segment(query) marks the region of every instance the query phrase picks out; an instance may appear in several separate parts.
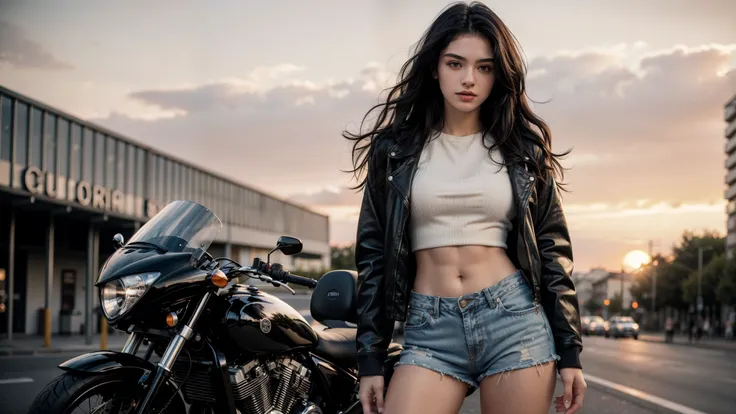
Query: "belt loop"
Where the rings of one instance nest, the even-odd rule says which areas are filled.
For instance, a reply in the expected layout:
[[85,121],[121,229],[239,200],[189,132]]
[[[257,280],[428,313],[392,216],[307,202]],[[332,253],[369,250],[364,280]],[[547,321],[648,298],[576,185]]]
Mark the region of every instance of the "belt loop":
[[496,307],[496,303],[493,298],[492,294],[490,293],[488,289],[484,289],[483,292],[484,295],[488,303],[490,308],[494,308]]
[[440,304],[441,298],[438,296],[437,295],[434,299],[434,304],[433,315],[435,318],[439,317],[440,309]]

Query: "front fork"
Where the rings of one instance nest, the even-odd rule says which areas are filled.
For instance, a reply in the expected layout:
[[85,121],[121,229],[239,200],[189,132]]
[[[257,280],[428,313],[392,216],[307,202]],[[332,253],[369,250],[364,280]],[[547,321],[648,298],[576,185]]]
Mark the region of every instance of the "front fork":
[[[208,291],[199,301],[195,310],[187,323],[183,324],[172,340],[168,345],[157,367],[155,376],[142,403],[138,406],[137,413],[142,414],[146,412],[153,401],[160,388],[171,377],[171,370],[173,365],[180,353],[186,342],[191,339],[194,333],[191,327],[195,325],[204,310],[212,292]],[[135,354],[143,339],[142,335],[135,332],[131,334],[123,348],[122,352]]]

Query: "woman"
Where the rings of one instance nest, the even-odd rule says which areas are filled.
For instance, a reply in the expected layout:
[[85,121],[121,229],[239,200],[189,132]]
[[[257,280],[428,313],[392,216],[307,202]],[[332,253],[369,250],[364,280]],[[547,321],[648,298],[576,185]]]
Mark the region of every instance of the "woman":
[[[525,69],[519,48],[506,25],[482,3],[451,5],[434,21],[420,42],[415,55],[402,67],[401,80],[390,92],[385,102],[370,109],[382,108],[373,128],[365,134],[342,134],[353,141],[354,173],[367,168],[366,178],[358,185],[364,192],[357,233],[356,261],[359,277],[357,340],[361,399],[364,412],[403,413],[458,413],[466,394],[479,388],[483,413],[547,413],[555,386],[555,362],[564,383],[564,394],[556,398],[556,410],[572,414],[581,407],[586,387],[578,355],[582,349],[578,304],[572,279],[572,249],[554,175],[563,171],[551,148],[548,126],[532,112],[525,98]],[[384,398],[383,367],[395,320],[405,321],[405,346]]]

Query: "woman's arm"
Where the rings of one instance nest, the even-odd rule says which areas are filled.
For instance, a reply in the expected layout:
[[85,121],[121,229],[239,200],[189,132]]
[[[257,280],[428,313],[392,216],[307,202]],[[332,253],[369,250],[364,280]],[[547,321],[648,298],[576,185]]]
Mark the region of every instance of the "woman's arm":
[[550,321],[557,353],[561,358],[558,364],[558,369],[571,368],[581,368],[579,355],[583,347],[582,342],[578,298],[571,276],[573,269],[573,255],[570,237],[557,186],[555,181],[551,176],[547,183],[538,180],[538,194],[539,206],[535,223],[535,230],[538,250],[541,258],[542,305]]

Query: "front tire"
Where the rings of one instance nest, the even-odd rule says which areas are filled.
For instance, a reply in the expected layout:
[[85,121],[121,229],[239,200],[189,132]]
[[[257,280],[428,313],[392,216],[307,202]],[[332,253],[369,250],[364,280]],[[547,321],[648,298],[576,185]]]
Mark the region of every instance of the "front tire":
[[[38,394],[30,408],[29,414],[53,413],[64,414],[75,413],[77,408],[91,406],[93,412],[98,411],[95,407],[117,407],[115,411],[124,412],[135,412],[135,404],[141,402],[145,396],[140,388],[136,386],[139,376],[127,372],[114,371],[109,373],[89,374],[82,375],[71,372],[66,372],[53,380]],[[154,411],[159,412],[167,403],[172,395],[168,392],[166,387],[162,387],[153,405]],[[176,394],[166,408],[166,413],[184,413],[186,409],[180,397]],[[91,399],[99,395],[103,400],[94,404]],[[107,408],[103,412],[108,412]]]

